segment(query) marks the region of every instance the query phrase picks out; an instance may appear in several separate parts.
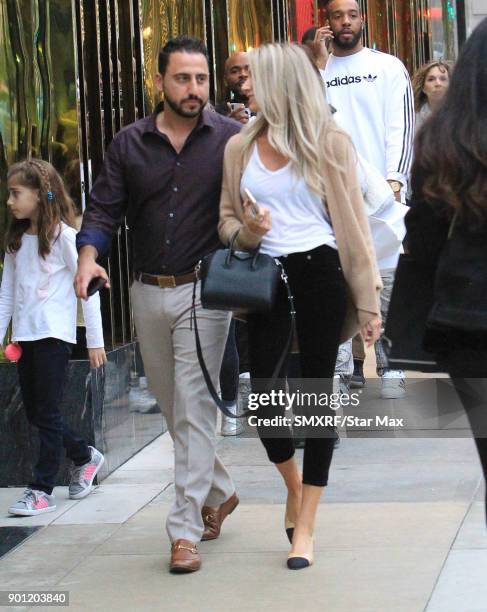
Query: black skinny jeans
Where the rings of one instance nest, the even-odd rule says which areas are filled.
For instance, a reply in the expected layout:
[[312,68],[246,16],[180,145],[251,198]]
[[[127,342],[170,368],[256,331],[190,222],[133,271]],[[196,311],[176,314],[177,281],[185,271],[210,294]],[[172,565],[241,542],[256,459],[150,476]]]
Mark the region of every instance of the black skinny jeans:
[[[347,287],[340,265],[337,250],[323,245],[307,252],[295,253],[281,259],[288,277],[295,304],[297,332],[300,350],[301,371],[303,379],[324,379],[322,390],[330,393],[342,327],[344,323],[347,303]],[[283,284],[279,289],[274,309],[270,313],[250,315],[248,319],[250,370],[254,392],[262,391],[265,386],[265,379],[270,379],[288,336],[290,325],[289,302]],[[329,427],[318,437],[306,437],[303,464],[303,483],[318,486],[325,486],[328,481],[328,475],[333,453],[335,434]],[[294,443],[289,431],[282,431],[283,435],[279,437],[266,435],[266,428],[257,428],[270,460],[274,463],[280,463],[290,459],[294,454]],[[271,411],[259,408],[256,416],[274,416],[278,413],[274,406]],[[281,378],[285,378],[287,363],[280,373]],[[279,414],[284,414],[284,406]]]
[[51,494],[55,484],[55,480],[60,468],[63,446],[67,455],[76,465],[82,465],[91,459],[91,454],[86,442],[67,427],[60,412],[60,407],[68,362],[71,352],[71,346],[66,342],[53,338],[48,338],[40,340],[20,342],[22,349],[22,356],[18,363],[18,373],[23,402],[29,422],[38,428],[40,443],[40,450],[38,460],[34,468],[34,480],[29,487]]
[[[442,364],[451,377],[453,384],[465,410],[473,434],[480,459],[485,482],[487,483],[487,350],[464,349],[451,349],[438,357],[438,362]],[[486,493],[485,504],[486,522],[487,524],[487,491]]]

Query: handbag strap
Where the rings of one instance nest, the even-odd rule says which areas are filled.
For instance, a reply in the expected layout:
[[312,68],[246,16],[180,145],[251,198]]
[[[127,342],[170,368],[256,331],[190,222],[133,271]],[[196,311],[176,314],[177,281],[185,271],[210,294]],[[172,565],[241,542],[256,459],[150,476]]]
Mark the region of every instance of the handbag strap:
[[[205,363],[199,333],[196,312],[196,294],[197,278],[193,284],[193,291],[191,311],[191,323],[194,327],[197,356],[208,391],[218,407],[225,416],[232,418],[245,418],[254,411],[248,410],[240,415],[234,414],[230,411],[225,403],[219,396],[213,384]],[[288,356],[291,350],[294,335],[296,326],[294,301],[289,284],[287,276],[281,262],[277,260],[274,261],[281,267],[281,278],[285,286],[289,302],[291,322],[289,334],[286,343],[274,369],[271,379],[268,386],[269,391],[273,387]]]

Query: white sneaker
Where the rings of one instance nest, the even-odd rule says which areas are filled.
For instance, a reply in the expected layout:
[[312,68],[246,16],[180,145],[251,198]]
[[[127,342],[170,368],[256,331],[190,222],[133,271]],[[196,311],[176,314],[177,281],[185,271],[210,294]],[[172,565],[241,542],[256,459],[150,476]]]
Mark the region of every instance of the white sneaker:
[[56,505],[54,495],[49,495],[43,491],[27,488],[24,492],[23,497],[9,508],[8,512],[13,515],[24,516],[33,516],[44,513],[52,512],[56,510]]
[[91,460],[80,466],[73,466],[71,476],[71,480],[69,486],[69,499],[81,499],[90,494],[93,489],[93,482],[104,462],[104,457],[102,453],[93,447],[89,446],[91,453]]
[[[236,436],[243,432],[244,428],[244,424],[242,423],[242,419],[232,418],[222,414],[221,435],[224,436]],[[237,405],[233,404],[228,407],[232,413],[237,414]]]
[[248,409],[248,399],[251,392],[251,388],[250,374],[247,372],[239,375],[238,396],[238,404],[239,414],[245,413]]
[[405,375],[403,370],[386,370],[381,377],[381,397],[384,399],[400,399],[404,397],[406,393],[405,382]]

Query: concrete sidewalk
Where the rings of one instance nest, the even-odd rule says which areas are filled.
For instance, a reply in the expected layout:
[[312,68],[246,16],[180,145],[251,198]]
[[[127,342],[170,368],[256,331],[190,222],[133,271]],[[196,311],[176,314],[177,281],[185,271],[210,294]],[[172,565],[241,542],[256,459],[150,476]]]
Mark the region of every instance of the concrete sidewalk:
[[169,544],[163,525],[172,498],[172,444],[166,433],[105,480],[90,497],[79,502],[66,500],[67,489],[57,488],[58,511],[32,518],[6,518],[6,508],[21,490],[0,489],[0,525],[46,525],[29,539],[0,560],[0,589],[54,589],[70,591],[70,610],[140,611],[157,610],[184,612],[238,610],[362,612],[485,612],[487,608],[487,538],[483,513],[483,488],[477,456],[472,439],[378,439],[344,438],[334,457],[330,484],[323,496],[317,522],[314,567],[291,573],[285,565],[289,546],[283,529],[285,492],[274,466],[269,464],[259,440],[247,438],[219,438],[219,452],[233,475],[242,503],[227,520],[218,541],[200,543],[203,562],[202,570],[189,576],[168,574]]
[[[283,529],[284,491],[273,467],[269,465],[257,439],[221,439],[219,450],[233,473],[242,502],[237,511],[227,520],[220,540],[200,544],[204,569],[191,576],[171,576],[167,571],[169,543],[164,530],[164,517],[172,500],[170,442],[165,434],[106,480],[93,495],[81,502],[62,502],[67,490],[57,488],[58,512],[30,519],[3,518],[1,524],[47,524],[45,528],[0,561],[0,589],[58,589],[70,591],[70,610],[228,610],[294,610],[373,611],[484,612],[487,608],[487,548],[477,462],[472,442],[467,439],[438,440],[344,439],[334,458],[331,483],[324,496],[317,524],[315,566],[302,572],[290,572],[284,567],[288,546]],[[0,501],[4,509],[18,491],[2,489]]]

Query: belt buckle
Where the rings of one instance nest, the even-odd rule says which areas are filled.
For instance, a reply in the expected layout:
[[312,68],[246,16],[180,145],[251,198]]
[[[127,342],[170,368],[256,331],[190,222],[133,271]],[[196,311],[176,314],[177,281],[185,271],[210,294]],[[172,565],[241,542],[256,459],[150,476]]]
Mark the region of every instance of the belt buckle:
[[174,288],[178,285],[176,285],[176,281],[174,276],[168,276],[158,275],[157,278],[158,286],[161,288]]

